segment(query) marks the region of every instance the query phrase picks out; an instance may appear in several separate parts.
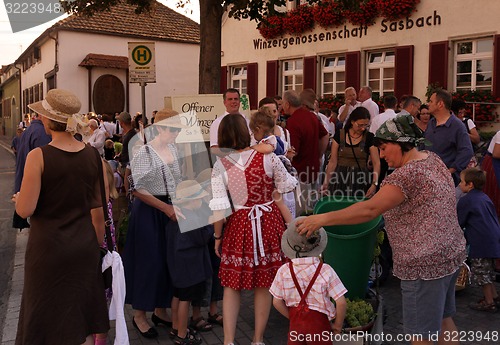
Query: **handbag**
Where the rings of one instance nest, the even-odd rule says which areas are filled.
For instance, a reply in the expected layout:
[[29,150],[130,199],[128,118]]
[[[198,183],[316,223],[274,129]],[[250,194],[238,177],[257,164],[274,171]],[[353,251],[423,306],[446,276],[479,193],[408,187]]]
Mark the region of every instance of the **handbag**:
[[465,289],[466,286],[470,284],[470,269],[468,265],[464,262],[460,265],[459,272],[455,286],[455,290],[458,291]]
[[[98,170],[99,178],[101,193],[102,206],[104,215],[105,223],[105,229],[107,249],[100,247],[100,256],[99,267],[102,267],[102,262],[107,253],[113,251],[113,245],[111,232],[110,228],[112,221],[109,217],[107,206],[105,191],[104,178],[103,170],[102,165],[102,160],[98,151],[94,149],[98,164]],[[105,289],[112,288],[112,271],[111,266],[102,272],[104,283]]]

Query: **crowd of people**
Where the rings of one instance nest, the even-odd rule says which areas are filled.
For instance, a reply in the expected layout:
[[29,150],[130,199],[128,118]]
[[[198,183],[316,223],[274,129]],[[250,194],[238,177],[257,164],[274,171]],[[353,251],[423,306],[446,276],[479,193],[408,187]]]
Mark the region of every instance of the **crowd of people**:
[[[265,97],[248,119],[240,113],[240,92],[231,88],[222,93],[226,112],[217,116],[210,129],[209,166],[193,168],[186,147],[176,141],[186,126],[180,114],[170,108],[155,111],[151,124],[138,113],[133,120],[129,113],[79,116],[80,102],[70,91],[52,89],[43,101],[28,106],[35,112],[13,145],[17,153],[14,228],[32,227],[26,255],[25,287],[16,344],[105,344],[108,327],[105,291],[99,269],[99,247],[104,241],[104,218],[99,194],[105,192],[109,215],[118,191],[129,196],[126,239],[122,254],[125,275],[126,301],[134,309],[132,324],[145,339],[159,337],[156,327],[167,327],[173,343],[181,345],[201,344],[200,333],[222,325],[225,345],[234,345],[242,290],[254,291],[254,333],[251,345],[263,345],[266,326],[272,305],[290,321],[290,331],[311,333],[327,330],[337,334],[342,331],[346,310],[345,287],[333,269],[318,258],[326,246],[327,236],[322,226],[362,223],[383,214],[394,261],[393,275],[401,279],[404,329],[408,334],[425,336],[423,344],[432,343],[428,338],[433,332],[454,331],[455,284],[461,264],[469,257],[474,281],[483,288],[484,299],[470,304],[473,309],[496,313],[500,300],[492,282],[496,258],[500,258],[500,183],[500,133],[493,138],[481,169],[473,151],[480,138],[473,122],[464,116],[465,103],[455,102],[446,90],[435,90],[427,105],[411,94],[399,100],[391,95],[383,97],[384,112],[373,99],[371,87],[345,89],[345,104],[338,109],[321,110],[314,90],[286,90],[282,96]],[[311,216],[315,203],[325,195],[332,199],[349,198],[360,201],[347,209]],[[99,189],[96,163],[105,167],[106,192]],[[209,308],[205,318],[200,308]],[[69,309],[63,318],[58,312]]]

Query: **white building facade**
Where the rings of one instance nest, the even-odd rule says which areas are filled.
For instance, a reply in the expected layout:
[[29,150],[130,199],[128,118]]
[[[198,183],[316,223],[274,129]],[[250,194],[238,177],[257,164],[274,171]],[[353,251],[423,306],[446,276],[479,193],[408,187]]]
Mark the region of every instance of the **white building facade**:
[[154,14],[135,15],[133,6],[122,4],[112,8],[111,12],[99,13],[90,18],[71,16],[57,23],[42,34],[32,44],[18,59],[14,65],[21,67],[22,113],[28,112],[27,104],[43,99],[47,91],[53,88],[60,88],[70,90],[78,96],[82,103],[81,112],[112,113],[126,110],[133,113],[142,111],[141,89],[138,83],[129,84],[128,57],[128,42],[155,42],[156,83],[148,83],[145,90],[147,115],[150,116],[152,111],[162,109],[164,97],[186,94],[194,94],[198,92],[199,24],[158,3]]
[[[416,6],[416,10],[407,17],[393,21],[378,17],[373,25],[353,25],[348,21],[336,27],[324,28],[316,24],[313,29],[297,34],[285,34],[268,40],[262,36],[253,21],[226,18],[223,23],[221,88],[235,87],[249,94],[252,108],[256,107],[258,100],[266,96],[280,95],[289,88],[299,90],[313,88],[319,97],[333,96],[343,93],[346,87],[353,86],[358,90],[362,86],[369,85],[378,95],[393,94],[398,97],[407,94],[413,94],[425,101],[426,88],[430,84],[438,85],[451,91],[488,90],[500,98],[500,25],[497,17],[500,12],[500,1],[490,1],[444,0],[440,1],[422,0]],[[289,9],[296,6],[293,2]]]

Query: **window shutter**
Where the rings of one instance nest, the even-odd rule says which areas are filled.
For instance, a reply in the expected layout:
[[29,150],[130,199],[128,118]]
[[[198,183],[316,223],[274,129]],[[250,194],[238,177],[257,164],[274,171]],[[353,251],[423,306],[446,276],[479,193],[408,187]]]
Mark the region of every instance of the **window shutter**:
[[360,88],[360,54],[359,50],[354,52],[347,52],[345,55],[346,60],[345,75],[345,84],[346,88],[349,87],[353,87],[357,90],[361,89]]
[[227,66],[221,66],[220,79],[220,92],[223,93],[226,91],[227,87],[227,74],[228,70]]
[[251,63],[247,65],[247,92],[249,96],[250,109],[257,109],[258,105],[258,63]]
[[304,85],[304,89],[309,89],[307,88],[313,89],[316,93],[317,84],[316,86],[317,68],[317,63],[316,56],[313,56],[309,57],[305,57],[304,60],[304,70],[303,74],[304,74],[303,78],[304,82],[303,87]]
[[493,70],[493,81],[492,94],[496,97],[500,97],[500,35],[495,35],[494,38],[493,57],[494,61]]
[[412,45],[406,46],[396,47],[395,54],[395,77],[394,81],[395,95],[398,99],[404,95],[413,95],[413,76],[414,54],[414,46]]
[[442,41],[438,42],[433,42],[429,43],[429,67],[428,84],[436,83],[444,89],[447,89],[448,75],[448,41]]
[[273,97],[279,94],[278,89],[278,68],[279,64],[277,59],[273,61],[267,61],[266,72],[266,96],[271,97]]

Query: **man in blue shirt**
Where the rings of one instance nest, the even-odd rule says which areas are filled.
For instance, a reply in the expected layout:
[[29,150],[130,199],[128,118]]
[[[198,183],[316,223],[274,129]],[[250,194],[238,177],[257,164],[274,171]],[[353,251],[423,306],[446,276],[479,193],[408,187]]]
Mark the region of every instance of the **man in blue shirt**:
[[450,113],[452,98],[451,94],[445,90],[438,90],[430,97],[429,108],[429,112],[435,117],[430,120],[425,133],[425,138],[433,144],[424,148],[435,153],[442,159],[442,160],[448,168],[454,180],[456,187],[460,181],[460,172],[466,168],[473,155],[473,149],[467,131],[461,121],[454,115]]
[[[26,158],[30,151],[38,147],[48,144],[52,139],[46,132],[39,114],[33,114],[30,126],[24,131],[20,138],[17,149],[14,193],[19,193],[23,177]],[[21,218],[14,212],[13,227],[22,229],[30,226],[25,219]]]

